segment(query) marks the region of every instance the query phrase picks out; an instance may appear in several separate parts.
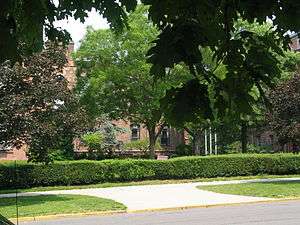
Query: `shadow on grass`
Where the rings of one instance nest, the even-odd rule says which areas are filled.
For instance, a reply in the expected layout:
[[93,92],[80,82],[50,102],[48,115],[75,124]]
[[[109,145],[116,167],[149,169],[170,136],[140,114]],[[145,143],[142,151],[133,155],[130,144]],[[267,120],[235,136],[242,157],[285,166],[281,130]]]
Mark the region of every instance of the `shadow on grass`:
[[250,183],[257,184],[265,184],[280,185],[295,184],[297,185],[298,183],[300,186],[300,181],[298,180],[288,180],[284,181],[286,180],[282,180],[280,181],[272,181],[268,182],[270,181],[264,182],[252,182]]
[[[44,203],[55,202],[64,202],[73,200],[72,196],[68,197],[69,196],[53,195],[41,195],[37,196],[23,197],[18,197],[18,203],[19,207],[26,206],[36,205],[40,205]],[[15,206],[16,204],[16,198],[0,198],[0,207],[11,206]]]

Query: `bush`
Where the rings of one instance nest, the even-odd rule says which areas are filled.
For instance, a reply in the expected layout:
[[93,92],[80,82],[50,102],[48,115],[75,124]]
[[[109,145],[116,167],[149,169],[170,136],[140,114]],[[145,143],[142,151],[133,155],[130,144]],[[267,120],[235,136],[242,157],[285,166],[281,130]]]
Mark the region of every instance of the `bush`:
[[74,154],[70,153],[72,152],[67,152],[60,149],[54,149],[49,151],[49,157],[51,160],[52,161],[60,161],[73,160],[74,158]]
[[[247,153],[274,153],[272,146],[264,145],[266,146],[260,146],[252,144],[248,144],[247,147]],[[226,151],[226,153],[230,153],[231,154],[236,153],[240,153],[241,151],[241,143],[240,141],[236,141],[227,146]]]
[[[129,142],[124,144],[123,148],[127,150],[137,150],[144,151],[144,152],[148,151],[149,147],[149,140],[145,139],[143,140],[138,140]],[[157,141],[155,145],[155,150],[162,150],[162,148],[161,146]]]
[[92,151],[101,151],[102,144],[103,140],[103,137],[101,133],[99,132],[92,132],[94,133],[89,133],[82,135],[81,139],[86,146]]
[[19,163],[17,171],[17,180],[15,177],[15,168],[13,163],[0,163],[0,188],[12,188],[16,186],[20,188],[39,186],[68,185],[80,185],[107,182],[133,181],[155,179],[182,179],[218,177],[241,176],[263,174],[272,174],[276,175],[291,174],[300,174],[300,156],[291,154],[267,154],[261,155],[255,154],[235,155],[209,156],[201,156],[181,157],[168,160],[133,160],[135,159],[119,160],[87,161],[74,161],[58,162],[48,165],[24,163]]
[[175,155],[178,156],[188,156],[193,155],[193,150],[191,145],[181,144],[177,146],[175,151]]

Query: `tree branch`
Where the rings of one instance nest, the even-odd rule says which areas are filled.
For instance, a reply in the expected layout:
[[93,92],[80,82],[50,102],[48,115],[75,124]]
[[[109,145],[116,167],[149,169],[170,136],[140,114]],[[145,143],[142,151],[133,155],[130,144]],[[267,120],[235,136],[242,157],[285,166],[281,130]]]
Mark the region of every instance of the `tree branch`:
[[163,129],[166,125],[166,122],[165,122],[161,124],[158,129],[157,133],[155,135],[155,139],[156,141],[158,137],[161,133]]
[[184,131],[185,130],[193,137],[195,137],[195,133],[191,131],[188,127],[184,127]]

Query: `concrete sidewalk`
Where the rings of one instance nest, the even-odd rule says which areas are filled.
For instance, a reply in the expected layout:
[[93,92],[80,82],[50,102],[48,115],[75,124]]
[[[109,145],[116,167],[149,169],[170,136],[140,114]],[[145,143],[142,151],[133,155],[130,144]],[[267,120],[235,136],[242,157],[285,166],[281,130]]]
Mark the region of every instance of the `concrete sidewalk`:
[[[285,181],[300,181],[300,178],[280,178],[278,179],[263,179],[245,180],[225,181],[205,182],[201,182],[178,184],[150,185],[121,187],[103,188],[80,189],[76,190],[65,190],[40,192],[20,193],[19,196],[26,196],[67,194],[86,195],[111,199],[124,204],[127,208],[128,212],[147,210],[164,209],[183,207],[207,206],[228,204],[245,203],[276,200],[271,198],[256,197],[222,194],[196,189],[197,186],[213,185],[234,184],[241,183],[262,182]],[[1,194],[0,198],[9,197],[14,197],[14,194]]]

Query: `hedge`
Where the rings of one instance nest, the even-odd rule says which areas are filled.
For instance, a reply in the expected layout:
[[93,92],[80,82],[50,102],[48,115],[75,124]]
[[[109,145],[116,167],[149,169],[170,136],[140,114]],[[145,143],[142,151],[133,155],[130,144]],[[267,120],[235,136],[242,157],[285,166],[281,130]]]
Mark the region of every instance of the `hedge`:
[[16,171],[13,163],[0,163],[0,188],[10,188],[16,186],[20,188],[39,186],[70,185],[75,185],[92,184],[106,182],[134,181],[156,179],[182,179],[239,176],[266,174],[280,175],[291,174],[300,174],[300,156],[289,154],[266,154],[264,155],[252,154],[250,155],[230,155],[197,157],[183,157],[166,160],[136,160],[132,159],[120,160],[87,161],[74,161],[58,162],[48,165],[22,163],[18,166]]

